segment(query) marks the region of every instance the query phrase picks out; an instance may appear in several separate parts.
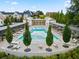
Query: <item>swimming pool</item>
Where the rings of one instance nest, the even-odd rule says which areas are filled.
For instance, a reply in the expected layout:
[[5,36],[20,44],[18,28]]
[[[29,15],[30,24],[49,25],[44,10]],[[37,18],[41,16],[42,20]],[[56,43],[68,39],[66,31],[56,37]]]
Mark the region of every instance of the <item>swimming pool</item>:
[[[31,35],[33,41],[44,41],[46,39],[47,33],[47,29],[45,28],[39,27],[41,28],[35,27],[30,29]],[[23,40],[23,34],[20,34],[18,38],[19,40]],[[54,41],[58,40],[60,38],[54,35],[53,40],[54,38]]]

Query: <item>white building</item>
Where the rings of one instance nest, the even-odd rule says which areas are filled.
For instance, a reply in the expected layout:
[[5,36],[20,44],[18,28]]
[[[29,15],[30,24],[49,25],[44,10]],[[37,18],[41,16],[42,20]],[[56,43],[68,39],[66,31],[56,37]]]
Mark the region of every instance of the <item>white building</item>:
[[29,26],[39,26],[40,25],[49,26],[49,21],[53,20],[52,19],[52,18],[47,17],[44,19],[40,19],[36,18],[38,19],[34,19],[31,17],[26,17],[28,18],[23,20],[25,21],[22,22],[26,23],[26,20],[29,24]]
[[18,18],[19,20],[22,15],[22,13],[18,12],[14,12],[14,14],[12,15],[15,19],[16,16],[17,20]]
[[1,27],[4,23],[4,19],[7,17],[1,13],[0,14],[0,25]]

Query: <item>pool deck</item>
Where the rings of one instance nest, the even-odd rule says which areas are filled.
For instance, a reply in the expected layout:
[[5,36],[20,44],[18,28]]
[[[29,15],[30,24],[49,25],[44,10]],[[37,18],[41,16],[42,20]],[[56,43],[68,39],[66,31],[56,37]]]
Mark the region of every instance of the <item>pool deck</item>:
[[[32,42],[30,46],[28,47],[32,49],[31,50],[30,52],[24,52],[24,49],[28,48],[22,43],[24,42],[20,42],[20,46],[21,48],[17,50],[14,50],[8,49],[5,47],[9,45],[8,44],[7,42],[2,42],[0,45],[0,50],[10,54],[13,55],[20,56],[18,57],[26,56],[30,56],[28,57],[33,56],[48,56],[52,55],[66,52],[73,49],[77,47],[78,46],[74,46],[71,44],[69,48],[66,48],[62,47],[62,43],[61,43],[58,41],[55,42],[58,43],[58,48],[54,47],[53,45],[51,46],[52,52],[48,52],[45,50],[48,46],[44,43],[40,42]],[[41,47],[42,47],[42,49],[38,48]],[[4,45],[4,43],[5,43],[5,44]],[[1,44],[2,44],[2,45],[1,46]]]
[[[58,40],[53,43],[52,46],[51,46],[52,52],[48,52],[46,51],[46,48],[48,48],[48,47],[45,42],[42,41],[32,41],[30,46],[28,47],[31,48],[31,51],[30,52],[24,52],[24,49],[26,49],[26,46],[23,43],[22,41],[19,41],[20,43],[19,44],[21,48],[17,50],[11,50],[11,49],[7,49],[7,47],[9,45],[6,40],[4,40],[5,41],[0,43],[0,50],[10,54],[9,54],[16,55],[16,56],[19,56],[22,57],[22,56],[29,56],[30,57],[30,56],[50,56],[50,55],[59,54],[59,53],[63,53],[73,49],[76,48],[77,46],[79,46],[79,45],[74,45],[72,43],[69,43],[70,45],[69,48],[65,48],[62,46],[64,44],[64,42],[63,43],[62,36],[61,37],[60,40]],[[56,30],[52,30],[55,35],[58,34],[59,32],[57,32]],[[16,34],[14,34],[14,38],[16,38],[16,39],[14,39],[15,40],[17,39],[17,36],[15,36]],[[55,47],[55,44],[58,46],[58,48]],[[24,33],[21,31],[21,32],[19,32],[19,33]],[[62,34],[59,34],[59,35],[62,35]],[[42,47],[42,49],[39,48]],[[18,32],[17,32],[18,33]],[[40,39],[39,39],[40,40]]]

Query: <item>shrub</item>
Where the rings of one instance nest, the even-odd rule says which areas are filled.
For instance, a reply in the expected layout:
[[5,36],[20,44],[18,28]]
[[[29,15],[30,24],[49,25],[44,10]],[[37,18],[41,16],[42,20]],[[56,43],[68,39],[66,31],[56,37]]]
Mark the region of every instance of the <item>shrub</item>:
[[25,56],[21,58],[19,59],[29,59],[29,58]]
[[44,19],[46,17],[43,15],[39,15],[39,18]]
[[75,53],[74,55],[73,53],[73,57],[72,55],[73,59],[79,59],[79,54]]
[[3,52],[0,52],[0,58],[5,57],[7,55]]
[[4,21],[4,25],[9,25],[7,24],[11,25],[12,24],[12,20],[14,20],[10,17],[12,16],[7,16],[5,20]]
[[64,28],[63,35],[63,40],[66,44],[67,43],[70,41],[71,35],[71,31],[68,25],[67,24]]
[[49,46],[51,46],[53,42],[53,35],[51,31],[51,24],[48,29],[46,40],[46,44]]
[[44,59],[44,57],[40,56],[34,56],[29,59]]
[[67,59],[73,59],[70,55]]
[[8,24],[7,27],[5,35],[7,42],[10,43],[12,42],[13,37],[11,28],[10,28]]
[[65,59],[66,57],[66,55],[64,54],[60,54],[59,57],[59,59]]
[[29,46],[31,43],[31,35],[29,29],[28,23],[26,23],[25,26],[25,31],[23,35],[24,36],[23,43],[27,46]]
[[19,59],[19,57],[11,55],[7,56],[7,59]]

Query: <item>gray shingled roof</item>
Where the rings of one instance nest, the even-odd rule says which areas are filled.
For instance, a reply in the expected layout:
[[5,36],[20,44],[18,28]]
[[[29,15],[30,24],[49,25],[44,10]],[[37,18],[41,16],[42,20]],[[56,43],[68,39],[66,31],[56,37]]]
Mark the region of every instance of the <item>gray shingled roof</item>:
[[6,14],[10,15],[13,15],[15,13],[11,12],[0,12],[3,14],[8,15]]
[[2,14],[7,15],[14,15],[12,14],[16,13],[20,15],[24,14],[20,12],[1,12]]

